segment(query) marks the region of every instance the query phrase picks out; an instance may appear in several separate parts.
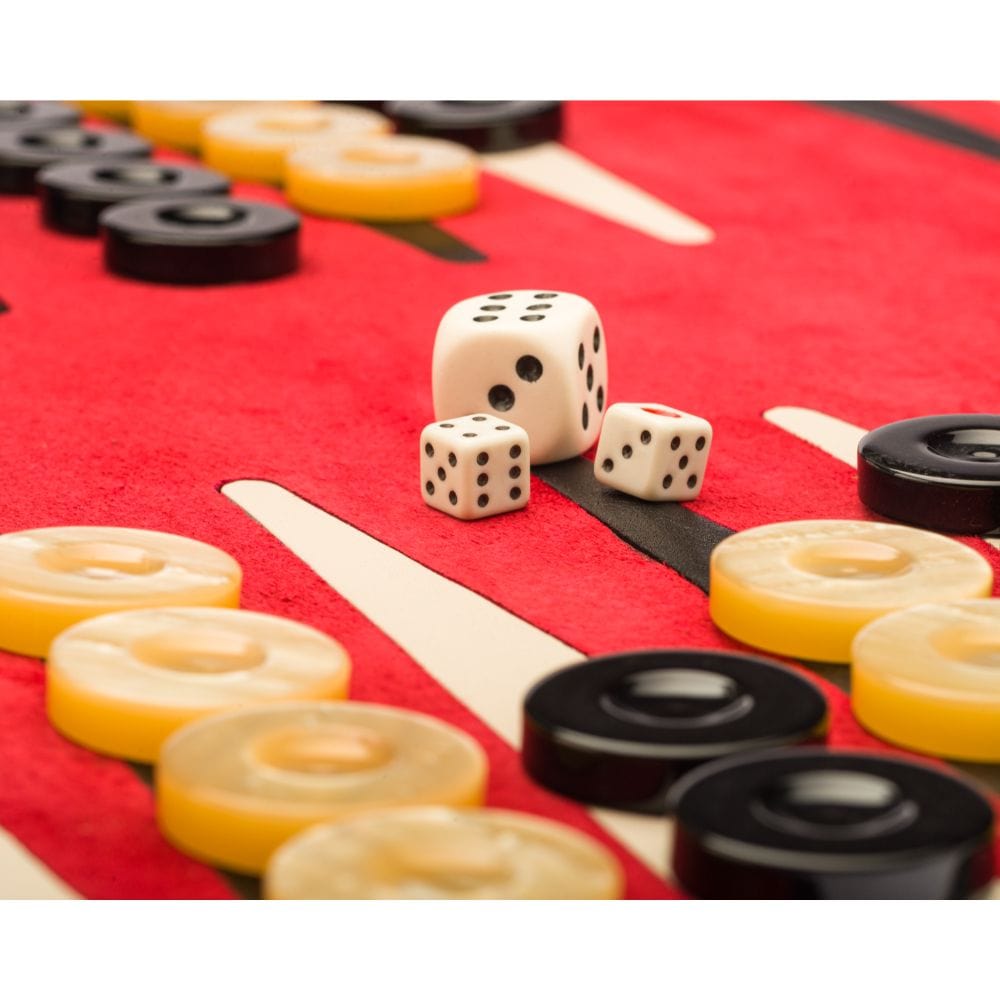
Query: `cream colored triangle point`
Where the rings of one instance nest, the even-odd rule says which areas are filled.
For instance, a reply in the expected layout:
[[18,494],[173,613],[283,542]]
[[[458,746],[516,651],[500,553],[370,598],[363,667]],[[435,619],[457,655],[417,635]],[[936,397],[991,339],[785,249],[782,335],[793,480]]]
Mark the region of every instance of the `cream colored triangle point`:
[[[580,652],[467,588],[435,572],[274,483],[255,480],[233,481],[222,487],[222,493],[237,504],[393,640],[460,701],[514,747],[520,746],[522,696],[533,684],[552,671],[584,659]],[[670,833],[668,820],[593,809],[591,816],[653,871],[666,877]]]
[[[857,468],[857,452],[860,439],[868,430],[810,408],[779,406],[768,409],[763,415],[767,421],[849,465],[853,468]],[[1000,551],[1000,538],[983,536],[982,540]]]
[[713,229],[558,143],[550,142],[523,149],[480,156],[483,167],[490,172],[531,189],[670,244],[692,246],[708,244],[715,238]]
[[853,467],[857,468],[857,450],[859,441],[867,431],[865,429],[812,409],[792,406],[778,406],[765,411],[764,418],[773,424]]
[[0,899],[13,900],[38,900],[79,899],[78,895],[7,831],[0,827]]

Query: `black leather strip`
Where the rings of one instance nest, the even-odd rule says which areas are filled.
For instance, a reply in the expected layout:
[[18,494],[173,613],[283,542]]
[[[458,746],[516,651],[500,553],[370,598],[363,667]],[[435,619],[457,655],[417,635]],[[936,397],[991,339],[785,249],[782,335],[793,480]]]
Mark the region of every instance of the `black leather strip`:
[[869,119],[943,143],[995,159],[1000,159],[1000,137],[996,137],[924,110],[893,102],[881,101],[825,101],[818,103],[822,106]]
[[[709,587],[709,564],[712,548],[734,532],[678,504],[646,502],[604,487],[594,477],[592,463],[581,457],[560,463],[532,467],[532,473],[602,522],[629,545],[673,569],[707,594]],[[850,690],[850,667],[846,664],[832,664],[804,661],[803,666],[845,691]],[[952,765],[995,791],[1000,793],[1000,767],[951,761]]]
[[430,222],[413,222],[387,223],[365,223],[371,228],[388,236],[406,243],[420,250],[445,261],[460,263],[482,262],[488,258],[480,251]]
[[[630,545],[674,570],[708,594],[710,556],[714,547],[734,532],[678,503],[646,502],[603,486],[594,477],[592,463],[581,457],[560,463],[533,467],[531,472],[594,516]],[[849,689],[849,670],[848,665],[807,662],[807,667],[845,691]]]
[[582,457],[559,463],[533,467],[532,473],[601,521],[626,542],[652,558],[665,564],[707,593],[709,584],[709,561],[712,548],[734,532],[676,503],[659,503],[640,500],[601,485],[594,476],[592,463]]

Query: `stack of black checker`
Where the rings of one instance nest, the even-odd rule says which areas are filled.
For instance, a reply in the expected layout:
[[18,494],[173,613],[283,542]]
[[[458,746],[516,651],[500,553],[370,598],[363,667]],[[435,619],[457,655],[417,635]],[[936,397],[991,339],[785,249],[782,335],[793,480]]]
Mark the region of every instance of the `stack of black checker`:
[[229,198],[230,182],[222,175],[191,164],[151,162],[152,145],[127,130],[81,125],[79,113],[72,107],[52,102],[7,102],[0,105],[0,195],[39,195],[42,223],[58,232],[82,236],[102,235],[105,264],[113,273],[137,279],[174,284],[210,284],[261,280],[289,274],[298,268],[300,218],[295,212],[265,202]]
[[[102,237],[105,265],[114,273],[131,278],[173,284],[210,284],[259,280],[287,275],[298,268],[300,217],[293,211],[267,203],[229,198],[229,180],[217,173],[187,164],[151,162],[152,146],[126,130],[82,126],[78,112],[69,105],[52,102],[0,102],[0,194],[39,194],[43,224],[56,231],[74,235]],[[562,104],[554,101],[382,101],[352,102],[379,109],[392,118],[399,132],[448,139],[485,153],[508,151],[559,139],[562,131]]]

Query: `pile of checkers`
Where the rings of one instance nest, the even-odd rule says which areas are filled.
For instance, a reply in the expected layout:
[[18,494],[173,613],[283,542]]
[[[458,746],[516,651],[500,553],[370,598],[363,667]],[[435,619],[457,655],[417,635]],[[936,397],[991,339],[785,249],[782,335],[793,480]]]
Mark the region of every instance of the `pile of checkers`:
[[[277,203],[230,197],[230,181],[254,181],[282,187],[291,206],[311,214],[372,222],[413,223],[470,211],[479,199],[479,153],[507,151],[560,138],[562,118],[559,102],[268,102],[81,102],[0,102],[0,194],[38,194],[43,225],[62,233],[102,237],[105,265],[111,272],[134,279],[173,284],[212,284],[270,279],[291,273],[299,266],[300,215]],[[177,159],[152,159],[153,144],[201,157],[204,166]],[[101,125],[81,124],[81,112],[118,123]]]
[[[709,611],[720,631],[752,648],[805,663],[850,664],[853,710],[863,727],[909,754],[875,754],[825,749],[829,706],[805,669],[762,656],[693,649],[635,650],[575,663],[541,680],[524,696],[522,754],[527,774],[558,795],[675,824],[669,865],[684,891],[699,897],[948,898],[985,894],[993,877],[994,810],[979,790],[949,767],[915,761],[913,752],[971,763],[1000,763],[1000,612],[990,563],[974,546],[945,536],[1000,532],[1000,415],[962,414],[904,420],[868,433],[858,447],[858,486],[861,500],[882,520],[785,522],[734,533],[715,547],[710,562]],[[0,648],[47,659],[47,710],[59,733],[100,753],[156,765],[157,822],[177,848],[226,870],[264,876],[264,894],[276,898],[615,898],[625,891],[614,855],[578,831],[526,814],[482,808],[489,769],[484,752],[468,735],[439,720],[398,708],[348,701],[351,658],[335,640],[297,622],[240,609],[241,569],[229,555],[201,542],[150,531],[83,527],[38,529],[0,536]],[[559,105],[506,102],[495,106],[401,103],[372,108],[307,104],[227,107],[160,102],[86,108],[92,114],[129,118],[138,133],[159,144],[200,151],[212,170],[150,161],[147,141],[124,131],[81,127],[71,106],[32,103],[0,106],[0,190],[40,193],[45,224],[67,231],[103,234],[106,262],[116,272],[159,282],[216,282],[286,274],[297,262],[298,217],[278,205],[229,200],[226,176],[283,184],[290,201],[309,212],[367,219],[430,218],[470,208],[476,197],[476,151],[511,147],[558,137]],[[713,429],[708,421],[658,402],[608,404],[608,335],[595,307],[582,296],[553,289],[493,291],[455,304],[443,317],[435,342],[432,379],[435,420],[420,435],[420,489],[429,517],[513,515],[530,501],[530,467],[580,456],[596,445],[594,477],[628,504],[673,503],[697,498],[705,479]]]
[[[701,897],[954,897],[982,893],[993,878],[993,810],[977,789],[951,774],[907,759],[822,749],[829,721],[825,697],[804,672],[759,656],[674,648],[625,652],[575,664],[540,681],[524,698],[523,765],[537,783],[580,802],[676,819],[671,868],[685,889]],[[719,630],[756,649],[816,664],[851,664],[853,714],[871,733],[906,750],[976,763],[1000,763],[1000,600],[991,598],[995,578],[989,561],[972,547],[941,533],[986,534],[1000,531],[1000,415],[963,414],[903,420],[869,433],[859,442],[858,483],[861,501],[887,521],[810,520],[766,525],[733,534],[714,547],[709,566],[709,612]],[[420,437],[420,487],[425,504],[465,521],[518,511],[530,502],[522,469],[580,456],[596,445],[592,472],[600,487],[615,490],[621,503],[668,503],[697,498],[705,480],[713,430],[708,420],[659,403],[617,403],[607,408],[608,333],[594,305],[572,292],[521,289],[488,293],[461,301],[444,313],[435,338],[432,373],[435,420]]]
[[239,608],[242,570],[228,554],[203,542],[160,532],[109,527],[59,527],[0,535],[0,646],[19,654],[46,657],[46,710],[54,728],[73,742],[118,759],[155,764],[157,820],[164,836],[183,852],[229,871],[264,876],[264,892],[274,898],[616,898],[624,892],[621,868],[609,850],[575,830],[535,816],[482,807],[488,778],[487,755],[475,740],[449,724],[411,710],[347,700],[352,665],[348,652],[331,637],[295,621]]

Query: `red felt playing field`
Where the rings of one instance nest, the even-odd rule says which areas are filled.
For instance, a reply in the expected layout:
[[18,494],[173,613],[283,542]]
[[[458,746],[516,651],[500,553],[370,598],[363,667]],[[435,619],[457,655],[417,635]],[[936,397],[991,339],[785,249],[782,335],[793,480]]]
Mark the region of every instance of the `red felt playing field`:
[[[419,431],[432,420],[431,353],[440,316],[461,299],[500,289],[553,288],[584,295],[601,312],[609,360],[608,403],[651,399],[710,420],[715,433],[703,492],[687,508],[715,525],[736,531],[780,521],[828,518],[877,520],[860,502],[851,458],[859,430],[932,413],[996,413],[998,382],[989,360],[997,337],[1000,104],[850,108],[800,104],[567,104],[564,147],[664,204],[646,231],[604,215],[632,211],[603,188],[588,196],[570,182],[562,197],[526,186],[525,169],[553,183],[550,168],[486,156],[479,207],[418,232],[303,216],[300,271],[260,283],[195,288],[145,283],[105,273],[96,241],[43,229],[33,196],[0,196],[0,281],[4,430],[0,438],[0,533],[57,525],[109,525],[173,532],[230,552],[244,569],[243,607],[301,621],[335,637],[352,655],[351,698],[416,710],[453,723],[483,745],[489,760],[488,804],[567,822],[607,845],[623,863],[632,899],[682,895],[668,873],[668,824],[659,818],[588,808],[543,789],[525,775],[517,749],[520,702],[539,665],[649,647],[744,648],[713,626],[699,574],[707,549],[652,557],[624,532],[586,504],[551,466],[536,469],[525,511],[464,523],[425,506],[416,475]],[[153,793],[142,770],[75,746],[54,732],[46,718],[42,661],[4,653],[0,655],[0,894],[66,893],[92,897],[230,897],[256,888],[177,852],[156,829]],[[905,755],[866,732],[852,716],[843,669],[789,663],[817,679],[830,705],[830,745]],[[234,195],[285,205],[279,190],[239,183]],[[965,768],[993,795],[1000,786],[1000,767]],[[961,539],[1000,570],[998,549],[979,537]],[[960,144],[940,120],[976,130]]]

